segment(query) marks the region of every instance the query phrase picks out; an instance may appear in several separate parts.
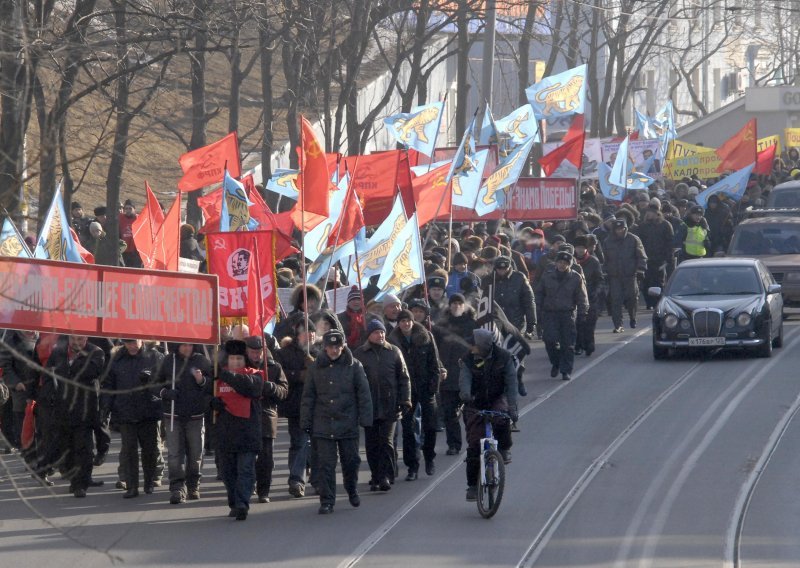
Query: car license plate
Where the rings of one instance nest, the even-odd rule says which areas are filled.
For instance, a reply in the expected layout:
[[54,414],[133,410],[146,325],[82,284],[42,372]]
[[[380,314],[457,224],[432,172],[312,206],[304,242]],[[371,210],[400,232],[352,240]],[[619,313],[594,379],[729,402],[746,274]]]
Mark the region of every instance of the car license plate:
[[696,346],[700,347],[711,346],[723,346],[727,343],[724,337],[708,337],[706,338],[689,338],[688,341],[689,346]]

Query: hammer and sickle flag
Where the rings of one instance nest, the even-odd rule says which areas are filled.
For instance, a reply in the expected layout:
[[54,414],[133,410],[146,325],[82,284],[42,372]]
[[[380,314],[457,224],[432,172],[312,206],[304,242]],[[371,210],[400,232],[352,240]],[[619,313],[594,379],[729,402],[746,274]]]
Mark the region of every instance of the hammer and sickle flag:
[[754,118],[747,122],[745,126],[737,133],[716,150],[717,155],[721,161],[717,169],[718,172],[723,172],[729,170],[740,170],[746,167],[750,164],[755,163],[757,159],[757,120]]
[[319,224],[329,216],[329,192],[333,187],[326,157],[319,140],[314,131],[311,124],[305,117],[301,117],[301,145],[298,149],[300,172],[297,179],[298,195],[298,200],[292,211],[292,218],[298,228],[302,231],[309,231]]

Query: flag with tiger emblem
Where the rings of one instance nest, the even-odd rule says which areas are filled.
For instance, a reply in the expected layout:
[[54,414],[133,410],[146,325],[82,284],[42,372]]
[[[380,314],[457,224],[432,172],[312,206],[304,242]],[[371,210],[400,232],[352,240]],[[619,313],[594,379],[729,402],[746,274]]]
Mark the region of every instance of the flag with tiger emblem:
[[397,235],[389,250],[377,285],[380,290],[374,300],[379,301],[387,294],[398,294],[414,285],[421,284],[423,280],[421,242],[416,212]]
[[5,217],[0,234],[0,256],[13,257],[19,257],[30,258],[33,256],[15,226],[11,218]]
[[40,233],[34,253],[35,258],[59,261],[67,261],[80,263],[84,262],[77,245],[70,231],[70,227],[63,203],[60,184],[56,189],[50,208]]
[[243,184],[232,177],[226,170],[224,174],[221,211],[219,232],[231,232],[255,230],[258,226],[258,222],[252,218],[249,209],[253,204],[249,199],[247,195]]
[[399,143],[408,148],[412,148],[428,156],[432,155],[435,148],[436,140],[444,109],[443,102],[436,102],[427,105],[417,106],[408,113],[401,113],[385,118],[383,122]]

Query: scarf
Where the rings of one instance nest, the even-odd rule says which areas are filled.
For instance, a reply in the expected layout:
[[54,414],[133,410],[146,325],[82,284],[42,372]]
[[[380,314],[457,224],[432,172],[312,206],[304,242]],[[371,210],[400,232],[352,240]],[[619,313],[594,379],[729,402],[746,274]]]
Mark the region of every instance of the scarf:
[[349,346],[354,346],[358,345],[364,325],[364,311],[356,312],[347,307],[347,312],[350,318],[351,325],[346,340]]

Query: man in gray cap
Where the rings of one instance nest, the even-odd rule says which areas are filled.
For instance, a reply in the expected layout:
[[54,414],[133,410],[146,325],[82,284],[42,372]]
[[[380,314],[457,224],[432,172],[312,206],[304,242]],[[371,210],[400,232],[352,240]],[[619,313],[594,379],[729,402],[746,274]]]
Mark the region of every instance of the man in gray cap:
[[398,322],[398,317],[400,312],[403,308],[402,302],[400,300],[395,294],[387,294],[383,299],[382,305],[383,305],[384,322],[385,330],[387,333],[392,331],[396,326]]
[[353,507],[360,506],[360,499],[357,489],[357,479],[360,462],[359,451],[359,426],[366,428],[373,425],[372,399],[369,386],[362,364],[355,359],[346,345],[343,333],[335,328],[323,335],[323,350],[309,369],[303,393],[301,412],[301,423],[304,430],[315,438],[316,444],[317,487],[320,494],[320,514],[332,514],[336,496],[336,472],[337,454],[341,461],[344,486]]
[[570,380],[574,362],[574,350],[576,338],[576,314],[582,317],[588,312],[588,300],[583,277],[571,269],[573,256],[563,251],[556,254],[556,270],[546,271],[536,286],[536,296],[543,327],[543,338],[551,367],[551,377],[556,377],[560,370],[563,380]]
[[378,320],[370,320],[367,325],[367,342],[355,350],[354,357],[362,363],[366,372],[372,398],[373,414],[373,424],[365,429],[365,449],[372,476],[370,483],[371,490],[389,491],[395,476],[395,450],[394,441],[397,419],[412,408],[411,400],[410,377],[401,350],[386,341],[386,327]]

